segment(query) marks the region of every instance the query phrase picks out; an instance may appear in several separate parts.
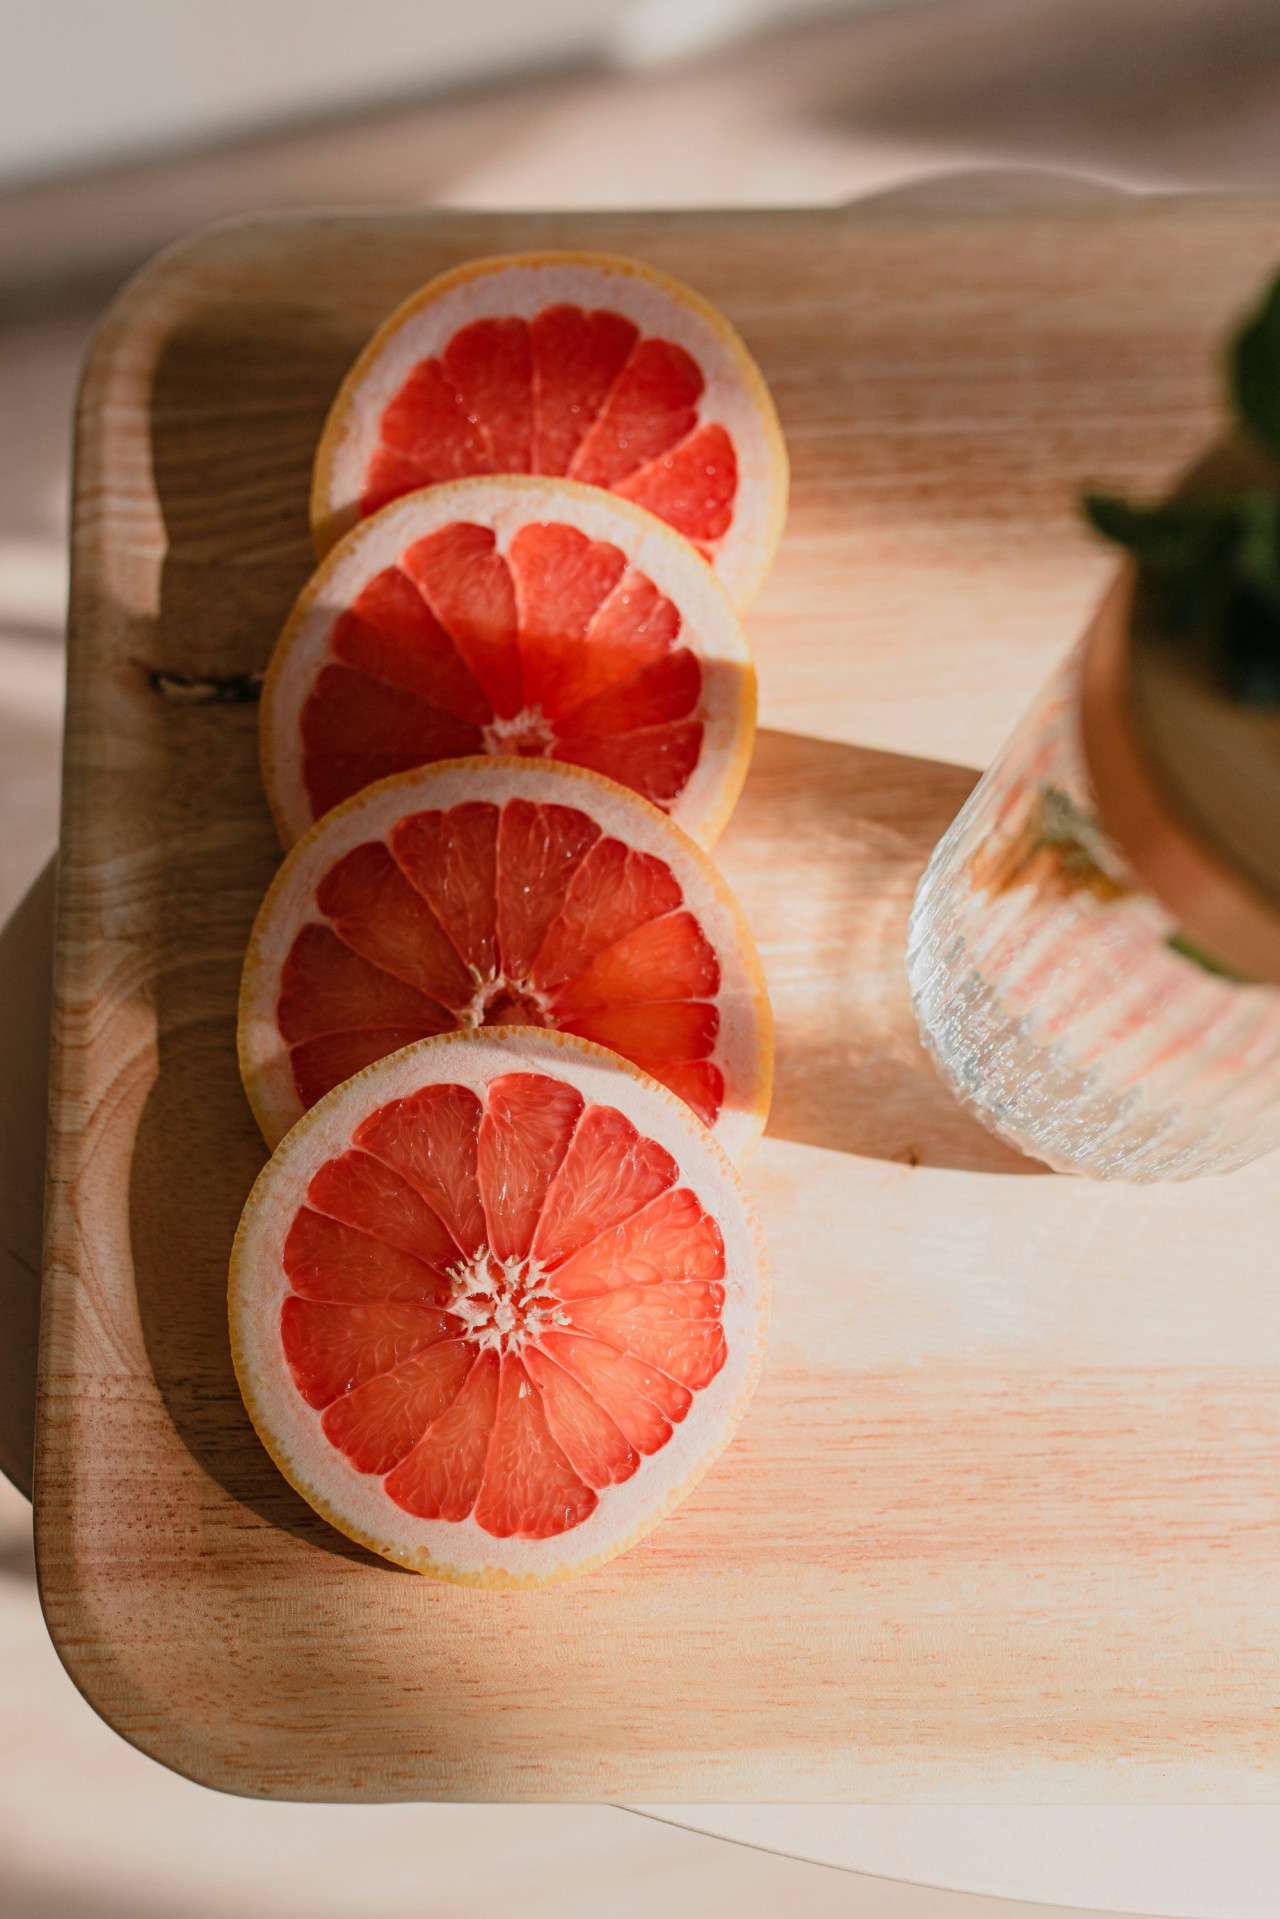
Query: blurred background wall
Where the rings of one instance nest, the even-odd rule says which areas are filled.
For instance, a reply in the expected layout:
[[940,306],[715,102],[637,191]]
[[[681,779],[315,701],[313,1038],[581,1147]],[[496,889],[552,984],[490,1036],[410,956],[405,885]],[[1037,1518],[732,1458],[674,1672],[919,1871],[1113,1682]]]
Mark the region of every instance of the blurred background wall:
[[607,60],[639,65],[703,49],[745,31],[836,8],[834,0],[702,0],[478,0],[474,6],[428,0],[338,0],[58,0],[46,7],[5,0],[0,15],[0,187],[13,181],[151,152],[191,139],[233,136],[302,116],[372,106],[464,83],[491,82],[541,67]]
[[961,166],[1011,164],[1070,169],[1109,183],[1146,191],[1280,184],[1280,7],[1275,0],[537,0],[71,0],[0,0],[0,322],[94,304],[159,246],[196,225],[255,207],[367,203],[532,206],[830,203]]
[[144,153],[190,138],[235,135],[285,118],[367,104],[420,89],[518,71],[531,63],[578,57],[596,51],[613,18],[626,11],[622,0],[485,0],[475,6],[421,4],[421,0],[363,0],[356,8],[337,0],[61,0],[38,7],[7,0],[2,13],[4,53],[0,68],[0,182]]

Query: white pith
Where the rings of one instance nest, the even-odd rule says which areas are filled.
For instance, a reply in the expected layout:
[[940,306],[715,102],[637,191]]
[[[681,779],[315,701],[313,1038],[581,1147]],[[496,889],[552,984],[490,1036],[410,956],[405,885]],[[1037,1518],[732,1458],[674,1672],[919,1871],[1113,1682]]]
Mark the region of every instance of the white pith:
[[[528,981],[496,970],[483,978],[479,978],[476,967],[468,968],[477,980],[477,990],[470,1004],[458,1014],[460,1025],[477,1029],[486,1025],[539,1025],[551,1014],[548,996]],[[533,1018],[488,1020],[490,1009],[505,995],[528,1002],[539,1017]]]
[[479,1351],[492,1350],[501,1356],[509,1352],[517,1355],[548,1326],[567,1326],[570,1322],[552,1285],[544,1283],[543,1267],[536,1259],[513,1256],[501,1261],[484,1245],[472,1257],[447,1270],[455,1289],[445,1310],[462,1321],[468,1339]]
[[[440,763],[380,782],[331,811],[290,852],[262,904],[251,937],[242,981],[238,1036],[241,1074],[267,1143],[273,1146],[302,1115],[289,1057],[276,1020],[281,971],[300,924],[319,915],[312,903],[321,878],[356,845],[385,838],[404,815],[476,800],[502,805],[515,798],[576,808],[629,847],[663,860],[679,883],[684,905],[695,917],[720,961],[720,989],[710,1000],[719,1012],[720,1028],[712,1058],[724,1075],[724,1104],[712,1131],[729,1156],[739,1162],[759,1140],[767,1113],[772,1079],[772,1022],[765,985],[749,928],[733,896],[708,857],[649,802],[595,773],[547,760],[474,758]],[[547,999],[524,983],[496,978],[477,982],[477,992],[464,1019],[468,1028],[481,1027],[488,1004],[502,991],[518,992],[545,1011]]]
[[708,302],[678,282],[637,262],[608,255],[547,253],[476,262],[440,276],[404,303],[374,336],[343,383],[322,434],[313,487],[312,518],[318,551],[324,552],[358,520],[360,499],[385,408],[418,361],[439,355],[455,332],[475,319],[510,316],[531,319],[547,306],[564,303],[619,312],[647,335],[669,339],[692,355],[706,382],[698,403],[698,424],[719,422],[734,442],[739,474],[731,525],[717,545],[714,564],[736,605],[745,606],[759,589],[780,539],[786,510],[788,473],[785,445],[767,386],[736,331]]
[[495,756],[517,755],[540,756],[548,753],[556,741],[552,723],[545,718],[539,705],[523,708],[511,718],[497,717],[482,729],[485,750]]
[[[378,574],[397,565],[407,546],[445,526],[462,522],[484,526],[494,532],[497,552],[505,556],[516,533],[531,523],[570,525],[590,540],[607,542],[621,551],[629,567],[645,575],[681,614],[679,645],[694,653],[702,673],[699,701],[688,717],[704,726],[700,757],[683,789],[670,804],[669,815],[702,845],[711,845],[729,818],[744,780],[755,730],[756,683],[749,645],[731,600],[711,569],[688,542],[647,511],[606,492],[571,481],[517,475],[476,478],[442,484],[402,497],[359,525],[327,556],[300,595],[276,645],[263,688],[258,717],[263,780],[282,841],[287,848],[312,826],[315,817],[303,777],[302,709],[321,669],[335,660],[330,640],[337,621]],[[514,720],[491,722],[486,747],[494,752],[520,722],[536,718],[530,711]]]
[[[342,1531],[402,1565],[462,1583],[504,1587],[532,1586],[571,1577],[635,1543],[686,1495],[732,1436],[751,1395],[763,1356],[768,1310],[767,1261],[759,1226],[739,1178],[714,1141],[676,1097],[605,1050],[566,1035],[511,1028],[506,1035],[450,1033],[405,1049],[352,1078],[310,1111],[278,1149],[250,1194],[233,1249],[229,1290],[232,1348],[239,1382],[254,1424],[276,1463],[303,1497]],[[546,1540],[497,1539],[474,1522],[420,1519],[394,1504],[378,1476],[359,1473],[322,1433],[320,1413],[306,1404],[287,1369],[280,1334],[280,1312],[290,1288],[283,1261],[284,1240],[319,1165],[348,1149],[358,1124],[379,1107],[429,1084],[463,1084],[484,1100],[491,1079],[510,1072],[542,1073],[570,1081],[588,1103],[614,1107],[676,1160],[678,1179],[720,1227],[725,1249],[724,1301],[719,1318],[727,1346],[724,1364],[659,1451],[646,1457],[630,1480],[598,1490],[597,1509],[571,1530]],[[463,1262],[475,1299],[491,1270]],[[480,1309],[476,1317],[493,1324],[495,1341],[510,1336]]]

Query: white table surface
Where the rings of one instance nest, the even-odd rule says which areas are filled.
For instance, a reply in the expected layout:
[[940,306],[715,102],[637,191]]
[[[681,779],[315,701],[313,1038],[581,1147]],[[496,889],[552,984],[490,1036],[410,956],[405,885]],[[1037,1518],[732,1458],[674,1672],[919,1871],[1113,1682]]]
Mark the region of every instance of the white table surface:
[[1190,1919],[1273,1919],[1280,1910],[1280,1807],[1270,1806],[794,1806],[660,1806],[639,1808],[660,1819],[730,1840],[882,1878],[1062,1907]]

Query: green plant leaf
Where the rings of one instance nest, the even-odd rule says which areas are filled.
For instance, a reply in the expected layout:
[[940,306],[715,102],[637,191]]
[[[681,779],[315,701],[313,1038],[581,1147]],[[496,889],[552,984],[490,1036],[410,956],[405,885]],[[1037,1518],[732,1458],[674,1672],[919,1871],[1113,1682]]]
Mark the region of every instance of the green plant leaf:
[[1245,428],[1274,453],[1280,453],[1280,279],[1274,281],[1262,303],[1238,333],[1230,349],[1228,361],[1232,395],[1238,417]]
[[1241,495],[1239,501],[1239,529],[1233,557],[1233,570],[1237,579],[1280,615],[1280,498],[1259,489]]
[[1220,666],[1228,689],[1235,697],[1255,708],[1274,711],[1280,704],[1280,614],[1272,602],[1261,597],[1248,586],[1241,586],[1234,594],[1226,611],[1220,647]]
[[1157,598],[1162,625],[1172,637],[1212,634],[1224,684],[1233,696],[1263,710],[1280,707],[1280,498],[1259,488],[1233,493],[1172,500],[1150,506],[1133,504],[1111,495],[1086,495],[1081,504],[1095,528],[1135,555],[1144,581]]
[[[1113,495],[1087,493],[1081,500],[1086,516],[1101,534],[1128,549],[1155,573],[1172,576],[1199,570],[1223,557],[1239,537],[1246,512],[1243,496],[1234,494],[1170,500],[1152,505],[1137,505]],[[1265,517],[1255,510],[1254,517],[1260,526]]]
[[[1133,554],[1147,582],[1157,590],[1164,620],[1174,633],[1198,632],[1220,615],[1232,572],[1232,556],[1240,541],[1243,521],[1237,496],[1172,500],[1154,505],[1135,505],[1113,495],[1086,494],[1081,502],[1086,516],[1098,531]],[[1264,567],[1265,559],[1259,552],[1254,563]]]
[[[1233,696],[1261,709],[1280,709],[1280,491],[1273,487],[1254,487],[1140,505],[1103,492],[1083,495],[1082,510],[1096,530],[1134,555],[1145,588],[1153,595],[1161,627],[1172,638],[1195,636],[1212,640],[1220,679]],[[1230,345],[1228,363],[1233,400],[1240,424],[1263,448],[1280,457],[1280,280],[1278,276]]]
[[1167,937],[1166,944],[1168,948],[1212,975],[1247,984],[1247,976],[1237,972],[1181,931],[1176,931]]

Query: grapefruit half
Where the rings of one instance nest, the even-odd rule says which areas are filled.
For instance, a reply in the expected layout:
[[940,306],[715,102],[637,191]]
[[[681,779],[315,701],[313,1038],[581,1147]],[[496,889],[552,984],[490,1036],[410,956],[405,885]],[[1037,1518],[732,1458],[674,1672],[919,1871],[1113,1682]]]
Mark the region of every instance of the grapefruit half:
[[631,792],[590,772],[549,762],[482,758],[447,762],[382,781],[333,811],[292,849],[263,902],[249,944],[242,980],[238,1039],[243,1082],[268,1144],[273,1147],[306,1110],[354,1072],[413,1041],[453,1029],[521,1025],[568,1031],[621,1053],[684,1099],[735,1160],[757,1142],[767,1114],[772,1078],[772,1018],[761,968],[742,911],[711,862],[667,817]]
[[360,1072],[313,1108],[279,1147],[250,1194],[234,1244],[228,1289],[235,1370],[253,1423],[279,1469],[308,1502],[342,1533],[398,1564],[458,1583],[498,1588],[546,1585],[592,1568],[637,1542],[687,1494],[735,1431],[761,1368],[769,1287],[762,1235],[737,1175],[715,1142],[674,1095],[607,1052],[564,1034],[511,1028],[506,1036],[459,1032],[415,1044]]
[[378,331],[345,379],[323,430],[313,472],[312,521],[317,553],[324,554],[354,523],[410,490],[475,474],[530,473],[573,478],[639,502],[704,550],[739,606],[752,599],[772,562],[785,519],[789,473],[785,446],[768,388],[737,333],[709,303],[673,279],[631,260],[606,255],[542,252],[480,260],[443,274],[406,300]]
[[330,553],[299,598],[278,643],[264,685],[260,714],[262,778],[286,847],[328,809],[375,780],[423,763],[481,753],[543,757],[593,768],[639,791],[708,845],[732,812],[749,760],[755,725],[755,677],[743,629],[721,585],[688,544],[641,507],[569,481],[500,475],[409,494],[359,526]]

